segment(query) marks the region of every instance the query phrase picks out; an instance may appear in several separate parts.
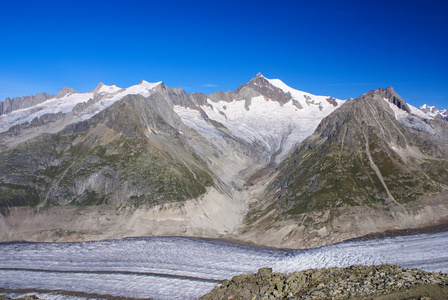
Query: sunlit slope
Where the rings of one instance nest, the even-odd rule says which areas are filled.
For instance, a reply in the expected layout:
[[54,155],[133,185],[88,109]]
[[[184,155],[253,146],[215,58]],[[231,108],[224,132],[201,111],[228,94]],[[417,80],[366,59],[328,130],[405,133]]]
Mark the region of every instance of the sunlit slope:
[[[278,232],[277,240],[313,240],[318,244],[318,240],[324,241],[373,232],[435,224],[442,221],[446,210],[446,193],[442,195],[448,185],[448,124],[445,120],[426,117],[420,112],[413,114],[414,108],[406,104],[392,88],[372,91],[346,103],[322,121],[314,134],[309,137],[286,159],[280,164],[274,178],[265,189],[264,195],[251,205],[251,209],[246,217],[246,223],[252,230]],[[438,198],[437,203],[428,202],[431,197]]]

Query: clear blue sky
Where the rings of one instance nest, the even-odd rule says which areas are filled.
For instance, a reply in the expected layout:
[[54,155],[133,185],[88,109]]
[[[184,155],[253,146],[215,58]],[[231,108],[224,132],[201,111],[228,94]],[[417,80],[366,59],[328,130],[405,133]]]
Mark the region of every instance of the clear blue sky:
[[83,92],[92,90],[100,82],[126,87],[136,84],[143,79],[151,82],[162,81],[173,87],[182,87],[188,92],[209,92],[233,90],[260,72],[268,78],[278,78],[294,88],[316,94],[330,95],[342,99],[358,96],[372,89],[391,86],[407,101],[417,107],[425,103],[448,109],[448,1],[379,0],[301,1],[223,1],[219,0],[197,1],[152,1],[138,0],[116,1],[0,1],[0,98],[29,95],[41,92],[55,93],[65,85]]

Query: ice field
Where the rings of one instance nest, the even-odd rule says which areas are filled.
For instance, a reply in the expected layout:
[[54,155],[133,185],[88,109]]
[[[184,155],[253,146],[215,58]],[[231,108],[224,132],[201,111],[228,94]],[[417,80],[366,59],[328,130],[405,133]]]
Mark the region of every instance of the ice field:
[[[336,266],[346,266],[354,264],[373,264],[388,263],[397,264],[401,266],[448,273],[448,232],[435,233],[352,241],[316,249],[304,250],[278,250],[250,247],[200,239],[176,237],[149,237],[78,243],[0,243],[0,289],[20,289],[43,290],[43,293],[32,292],[43,299],[86,299],[85,295],[64,295],[64,291],[135,298],[170,299],[194,299],[208,292],[222,280],[241,273],[254,273],[261,267],[272,267],[275,272],[290,272],[312,268]],[[51,294],[55,290],[60,290],[62,294]]]

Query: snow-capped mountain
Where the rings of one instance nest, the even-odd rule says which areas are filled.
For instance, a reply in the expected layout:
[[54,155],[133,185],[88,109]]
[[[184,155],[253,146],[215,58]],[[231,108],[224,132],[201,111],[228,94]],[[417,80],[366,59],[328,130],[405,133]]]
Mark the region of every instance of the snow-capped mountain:
[[88,119],[111,105],[117,101],[128,95],[140,95],[147,97],[151,94],[151,90],[162,82],[154,83],[150,83],[143,81],[138,84],[125,89],[121,89],[115,85],[108,86],[101,83],[91,92],[83,93],[78,93],[72,89],[68,92],[64,92],[65,88],[55,96],[35,105],[20,109],[14,110],[0,116],[0,132],[4,132],[8,130],[13,126],[22,124],[27,122],[31,123],[35,118],[39,118],[45,115],[58,114],[58,113],[67,114],[71,113],[76,117],[72,119],[72,123]]
[[438,109],[438,108],[434,106],[430,106],[426,104],[423,104],[419,109],[424,112],[424,113],[430,117],[436,118],[440,118],[448,120],[448,111],[445,109]]
[[[259,73],[254,79],[234,93],[233,97],[221,99],[215,95],[206,98],[206,102],[201,105],[192,108],[179,105],[175,106],[175,110],[186,125],[192,128],[205,137],[211,139],[222,139],[222,133],[219,128],[206,120],[212,120],[221,124],[235,137],[251,145],[257,144],[268,152],[275,155],[274,159],[277,164],[284,159],[293,148],[314,132],[321,120],[343,104],[344,100],[335,99],[328,96],[317,96],[291,88],[278,79],[270,80]],[[260,91],[259,95],[253,94],[253,90]],[[208,116],[202,119],[204,115]]]
[[[264,245],[296,247],[315,246],[386,229],[427,225],[442,216],[448,216],[448,207],[440,204],[437,210],[421,210],[423,204],[433,208],[432,203],[408,202],[426,196],[441,193],[448,180],[443,170],[446,159],[447,123],[409,105],[391,88],[375,90],[348,101],[303,92],[288,86],[279,79],[269,79],[259,74],[232,92],[217,92],[213,94],[187,93],[180,88],[171,88],[161,82],[151,83],[143,81],[126,89],[100,83],[92,92],[84,93],[65,87],[55,96],[46,94],[5,100],[0,110],[0,208],[7,212],[14,206],[15,214],[6,214],[0,218],[0,240],[50,240],[97,239],[146,235],[181,235],[243,239]],[[385,216],[380,212],[397,214],[383,229],[373,216],[369,228],[352,225],[356,209],[371,213],[372,206],[380,219]],[[327,237],[324,241],[315,235]]]

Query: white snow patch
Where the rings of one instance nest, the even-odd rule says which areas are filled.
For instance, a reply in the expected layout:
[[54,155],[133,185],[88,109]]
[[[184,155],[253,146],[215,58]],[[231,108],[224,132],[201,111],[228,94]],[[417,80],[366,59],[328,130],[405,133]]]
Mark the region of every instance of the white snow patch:
[[83,93],[68,94],[60,98],[52,98],[45,101],[35,106],[30,107],[14,111],[4,115],[0,116],[0,132],[7,131],[11,126],[27,122],[31,122],[34,118],[42,116],[46,114],[66,113],[70,113],[75,106],[80,103],[86,102],[94,97],[93,92]]
[[382,98],[389,106],[393,111],[396,119],[405,126],[419,131],[424,131],[434,135],[436,133],[431,127],[431,126],[422,121],[415,116],[421,117],[425,119],[431,118],[419,109],[412,106],[412,105],[407,104],[413,114],[410,114],[406,111],[399,108],[394,104],[390,102],[386,98]]
[[174,110],[181,118],[184,124],[189,127],[194,129],[201,135],[209,139],[218,139],[224,141],[222,137],[222,133],[214,126],[206,122],[202,117],[198,110],[187,108],[182,106],[174,105]]
[[425,113],[418,108],[415,107],[409,104],[407,104],[411,111],[411,113],[422,118],[429,119],[433,119],[433,117]]
[[[294,100],[298,101],[302,105],[304,109],[311,107],[314,105],[320,105],[325,108],[330,108],[334,106],[326,100],[330,96],[317,96],[309,93],[294,89],[290,87],[280,80],[278,79],[267,79],[269,83],[278,88],[282,89],[285,93],[289,92]],[[338,107],[346,101],[337,99],[336,100]],[[306,102],[306,98],[311,99],[307,101]]]
[[115,93],[121,89],[114,84],[110,86],[104,85],[98,90],[98,93],[106,93],[111,94]]
[[384,98],[383,99],[389,106],[393,111],[396,119],[399,121],[402,117],[403,118],[410,114],[409,113],[399,108],[394,104],[390,102],[389,101],[388,99]]

